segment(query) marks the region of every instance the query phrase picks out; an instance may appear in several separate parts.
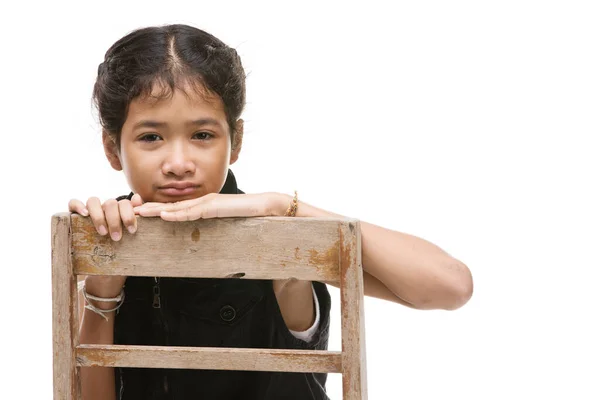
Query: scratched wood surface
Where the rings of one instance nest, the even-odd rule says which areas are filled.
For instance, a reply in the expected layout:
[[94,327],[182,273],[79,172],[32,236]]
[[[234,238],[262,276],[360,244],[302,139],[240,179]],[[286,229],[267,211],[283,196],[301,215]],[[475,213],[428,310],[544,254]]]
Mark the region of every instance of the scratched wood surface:
[[361,244],[360,227],[358,222],[340,223],[341,256],[340,261],[340,293],[342,318],[341,322],[342,334],[342,380],[344,400],[367,400],[366,356],[363,295],[364,295],[362,263],[361,258]]
[[[360,226],[358,220],[330,218],[285,218],[277,217],[216,219],[174,223],[155,218],[138,218],[138,233],[131,235],[125,231],[123,239],[118,243],[97,234],[90,219],[69,213],[53,215],[52,230],[54,370],[54,399],[75,399],[77,395],[77,367],[84,366],[186,368],[211,369],[343,373],[343,400],[367,400],[367,392]],[[98,345],[78,345],[76,323],[76,275],[106,275],[270,279],[297,279],[339,283],[342,315],[342,352],[262,349],[249,349]]]
[[159,346],[85,345],[77,347],[77,360],[78,366],[99,366],[122,367],[200,369],[262,371],[297,372],[321,372],[326,373],[341,372],[341,352],[298,350],[224,348]]
[[52,319],[53,341],[53,387],[55,400],[73,400],[78,398],[78,388],[77,371],[75,363],[75,349],[78,344],[77,316],[76,312],[77,300],[76,277],[73,273],[70,252],[70,229],[71,225],[69,214],[63,214],[52,219],[51,239],[52,281],[53,315]]
[[73,261],[76,274],[93,275],[155,276],[219,278],[235,277],[249,279],[280,279],[295,278],[301,280],[327,281],[339,282],[339,219],[313,218],[284,218],[278,217],[210,219],[186,222],[169,222],[156,218],[138,218],[138,231],[134,234],[125,233],[120,242],[114,242],[109,238],[97,235],[90,218],[72,215]]

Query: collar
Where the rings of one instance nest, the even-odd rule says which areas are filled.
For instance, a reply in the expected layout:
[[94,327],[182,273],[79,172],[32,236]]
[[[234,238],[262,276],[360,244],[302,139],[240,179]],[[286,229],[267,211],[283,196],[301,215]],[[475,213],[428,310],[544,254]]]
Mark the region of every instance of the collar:
[[240,190],[237,186],[237,182],[235,177],[231,169],[228,169],[228,172],[226,180],[220,192],[222,194],[244,194],[244,192]]

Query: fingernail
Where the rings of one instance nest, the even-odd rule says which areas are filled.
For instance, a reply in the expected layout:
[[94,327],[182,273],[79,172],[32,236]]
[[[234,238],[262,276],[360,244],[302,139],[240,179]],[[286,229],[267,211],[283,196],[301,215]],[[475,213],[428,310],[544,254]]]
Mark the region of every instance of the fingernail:
[[119,232],[114,232],[111,234],[111,238],[115,241],[116,241],[120,240],[121,236]]
[[99,233],[103,236],[107,234],[108,233],[106,227],[102,225],[98,228]]
[[82,211],[82,215],[84,216],[88,216],[89,214],[88,210],[87,209],[83,209]]
[[130,233],[133,234],[136,232],[136,227],[134,226],[130,226],[127,228]]

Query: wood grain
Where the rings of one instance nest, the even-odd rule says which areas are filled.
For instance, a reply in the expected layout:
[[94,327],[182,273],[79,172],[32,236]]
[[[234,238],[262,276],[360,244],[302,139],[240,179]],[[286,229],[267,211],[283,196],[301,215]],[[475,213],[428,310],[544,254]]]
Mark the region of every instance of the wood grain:
[[90,219],[74,215],[72,219],[73,241],[73,261],[76,274],[91,275],[155,276],[217,278],[239,277],[246,279],[284,279],[295,278],[301,280],[328,281],[339,282],[339,219],[263,217],[259,218],[234,218],[214,219],[185,222],[170,222],[155,218],[138,218],[138,231],[134,234],[125,233],[119,243],[98,235]]
[[[214,219],[183,222],[169,222],[156,218],[138,218],[138,232],[132,235],[125,231],[121,241],[115,243],[109,238],[98,235],[90,219],[75,214],[61,213],[52,217],[52,262],[54,365],[54,399],[76,399],[78,394],[78,367],[101,366],[116,367],[167,368],[299,372],[343,373],[343,395],[345,400],[367,400],[366,359],[360,224],[355,219],[325,218],[295,218],[275,217]],[[342,316],[342,352],[266,349],[98,345],[78,344],[76,275],[105,275],[261,279],[289,279],[310,280],[339,284]]]
[[77,299],[76,277],[73,272],[70,249],[70,230],[71,226],[69,213],[61,213],[52,217],[51,241],[52,255],[52,298],[53,316],[52,320],[53,340],[53,383],[55,400],[73,400],[78,398],[78,387],[77,370],[75,362],[75,349],[78,344],[77,313],[76,315]]
[[342,318],[341,322],[342,332],[342,379],[344,400],[367,400],[366,351],[365,340],[363,295],[364,297],[363,275],[361,260],[361,244],[360,227],[358,222],[340,223],[340,291]]
[[77,364],[82,367],[97,366],[151,368],[206,369],[225,370],[266,371],[295,372],[317,372],[328,373],[341,372],[341,352],[298,350],[270,349],[219,348],[199,347],[151,346],[97,345],[85,345],[77,347]]

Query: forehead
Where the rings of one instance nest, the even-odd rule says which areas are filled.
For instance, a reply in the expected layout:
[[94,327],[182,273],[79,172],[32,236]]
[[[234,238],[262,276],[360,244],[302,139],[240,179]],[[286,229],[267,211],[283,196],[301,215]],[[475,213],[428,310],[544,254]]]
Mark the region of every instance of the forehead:
[[130,102],[125,125],[130,125],[134,124],[139,120],[151,118],[156,120],[160,120],[170,123],[177,123],[178,121],[203,118],[210,118],[220,120],[226,128],[226,117],[222,100],[219,96],[198,85],[191,86],[190,84],[183,85],[181,88],[176,87],[173,89],[160,84],[155,84],[150,93],[136,97]]

